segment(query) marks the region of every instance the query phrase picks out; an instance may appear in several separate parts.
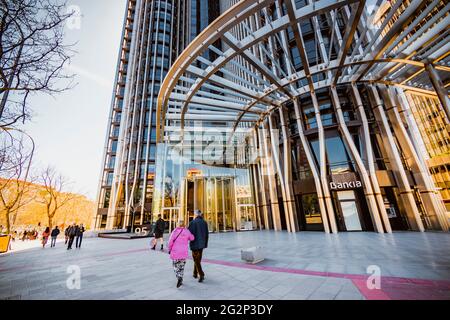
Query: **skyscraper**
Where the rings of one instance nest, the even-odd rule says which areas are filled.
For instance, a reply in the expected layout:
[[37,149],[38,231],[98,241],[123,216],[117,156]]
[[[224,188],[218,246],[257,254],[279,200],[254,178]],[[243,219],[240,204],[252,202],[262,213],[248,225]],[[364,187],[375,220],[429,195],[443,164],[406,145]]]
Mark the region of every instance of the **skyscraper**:
[[[424,158],[424,145],[421,141],[417,121],[407,113],[411,106],[403,95],[412,93],[434,97],[440,116],[450,118],[450,106],[446,84],[449,80],[448,41],[449,12],[446,1],[377,1],[388,4],[378,25],[374,23],[375,15],[369,15],[365,1],[292,0],[268,1],[221,1],[223,14],[186,47],[162,84],[158,100],[157,139],[167,149],[163,154],[154,196],[162,199],[156,209],[170,211],[171,216],[190,219],[193,208],[204,210],[212,231],[245,230],[257,228],[294,231],[306,230],[391,232],[395,230],[448,230],[448,218],[439,189],[433,181]],[[248,147],[234,153],[234,157],[227,157],[227,151],[238,146]],[[208,60],[204,58],[207,52],[215,52],[218,56]],[[198,158],[187,167],[185,159]],[[437,123],[433,129],[447,128]],[[213,143],[218,153],[209,149]],[[183,154],[193,150],[188,157]],[[205,66],[198,67],[198,60]],[[220,130],[227,139],[221,138]]]
[[[295,231],[322,230],[326,232],[355,231],[391,232],[395,230],[448,230],[448,218],[440,190],[427,167],[426,153],[431,150],[427,139],[445,138],[450,112],[447,84],[450,78],[448,43],[449,9],[445,1],[377,1],[382,9],[371,15],[365,1],[330,0],[224,0],[220,1],[130,1],[124,29],[124,62],[119,62],[117,88],[111,111],[111,128],[108,135],[96,223],[97,228],[121,228],[151,220],[151,215],[163,214],[171,229],[178,219],[191,220],[195,208],[203,211],[211,232],[268,229]],[[431,132],[424,130],[423,103],[411,104],[417,96],[433,98],[430,113],[439,115],[432,118]]]
[[156,141],[156,102],[161,82],[178,55],[192,39],[219,15],[219,0],[206,1],[196,0],[127,0],[114,89],[111,106],[98,194],[98,210],[93,225],[98,229],[126,228],[134,219],[134,224],[141,224],[149,220],[152,206],[153,186],[155,175]]
[[[414,119],[410,124],[416,132],[415,138],[421,147],[427,165],[432,175],[434,181],[445,203],[446,209],[450,214],[450,113],[442,104],[437,95],[421,92],[413,91],[406,89],[401,95],[401,99],[406,99],[405,103],[407,107],[406,114]],[[417,68],[399,83],[409,85],[416,84],[423,88],[431,89],[434,85],[429,75],[433,71],[432,64],[436,63],[440,66],[448,66],[446,59],[450,54],[449,46],[447,42],[449,36],[444,32],[446,24],[446,15],[450,9],[450,5],[445,1],[437,1],[435,7],[429,6],[418,15],[414,21],[415,31],[403,40],[412,42],[413,38],[433,33],[432,37],[423,37],[437,44],[430,46],[430,50],[421,52],[422,57],[429,62],[428,68]],[[380,34],[385,35],[394,22],[411,3],[411,1],[403,1],[394,5],[390,2],[385,2],[375,13],[373,24],[379,27],[389,16],[393,17]],[[441,70],[435,70],[437,75],[447,78],[447,82],[441,84],[442,88],[436,92],[447,90],[449,84],[447,75]]]

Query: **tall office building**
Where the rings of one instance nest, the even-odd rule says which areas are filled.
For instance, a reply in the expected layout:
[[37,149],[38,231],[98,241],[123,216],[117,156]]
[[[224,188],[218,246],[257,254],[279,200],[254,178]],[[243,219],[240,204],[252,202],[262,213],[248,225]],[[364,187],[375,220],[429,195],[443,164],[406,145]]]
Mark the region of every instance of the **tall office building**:
[[434,96],[428,95],[419,95],[415,93],[406,92],[405,93],[410,106],[411,112],[415,120],[425,148],[424,154],[426,158],[425,160],[436,186],[441,194],[446,208],[447,214],[450,214],[450,122],[443,111],[439,99]]
[[[162,81],[177,57],[188,44],[219,15],[219,0],[204,1],[200,0],[127,0],[114,89],[111,106],[98,194],[98,208],[93,225],[98,229],[121,229],[131,225],[133,220],[135,225],[148,221],[151,217],[156,153],[156,103]],[[205,55],[205,59],[211,59],[215,56]]]
[[[442,197],[448,213],[450,213],[450,125],[449,114],[440,102],[438,97],[425,92],[418,92],[405,89],[401,97],[409,107],[406,111],[408,115],[413,117],[416,123],[412,123],[416,133],[414,139],[419,140],[419,145],[423,146],[422,150],[427,166]],[[435,7],[430,10],[422,10],[413,24],[415,31],[402,41],[413,41],[412,36],[418,38],[424,32],[428,31],[434,33],[430,40],[439,44],[432,47],[430,51],[419,53],[429,62],[436,63],[441,66],[449,66],[445,59],[450,53],[448,42],[448,34],[444,30],[448,22],[448,14],[450,6],[446,1],[437,1]],[[373,24],[380,27],[386,18],[392,17],[380,34],[385,35],[394,22],[411,3],[411,1],[403,1],[399,3],[384,2],[375,12]],[[423,88],[432,88],[433,84],[429,75],[430,68],[418,68],[399,83],[408,85],[415,84]],[[441,73],[442,77],[448,81],[442,83],[442,90],[446,90],[450,84],[444,71],[436,70],[437,74]],[[434,24],[436,28],[431,28]]]
[[221,15],[184,49],[162,83],[158,98],[156,136],[158,144],[154,212],[164,212],[172,223],[181,217],[189,221],[195,208],[203,211],[211,231],[246,230],[259,228],[291,231],[322,230],[326,232],[359,231],[391,232],[395,230],[448,230],[448,219],[440,190],[433,180],[426,161],[427,140],[421,137],[435,138],[422,128],[414,113],[423,112],[424,105],[411,106],[411,95],[434,98],[433,109],[444,121],[428,120],[430,129],[443,136],[450,116],[450,105],[446,83],[450,80],[449,57],[449,9],[446,1],[377,1],[385,10],[378,15],[368,13],[366,1],[338,0],[288,0],[234,1],[221,1]]

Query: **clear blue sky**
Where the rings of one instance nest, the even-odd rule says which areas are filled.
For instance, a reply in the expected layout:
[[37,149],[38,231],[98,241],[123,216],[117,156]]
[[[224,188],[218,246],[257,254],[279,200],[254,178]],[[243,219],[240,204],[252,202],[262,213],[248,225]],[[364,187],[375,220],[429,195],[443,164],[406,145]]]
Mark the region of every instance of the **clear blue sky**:
[[34,166],[38,169],[50,164],[74,182],[73,190],[82,192],[92,199],[96,197],[107,123],[122,27],[122,23],[126,0],[70,0],[68,4],[78,6],[82,14],[80,29],[66,27],[67,42],[78,42],[75,48],[77,52],[71,63],[70,70],[77,74],[76,79],[78,86],[70,91],[66,92],[55,97],[42,96],[32,99],[32,108],[34,113],[31,122],[25,125],[25,130],[34,138],[37,148],[35,155]]

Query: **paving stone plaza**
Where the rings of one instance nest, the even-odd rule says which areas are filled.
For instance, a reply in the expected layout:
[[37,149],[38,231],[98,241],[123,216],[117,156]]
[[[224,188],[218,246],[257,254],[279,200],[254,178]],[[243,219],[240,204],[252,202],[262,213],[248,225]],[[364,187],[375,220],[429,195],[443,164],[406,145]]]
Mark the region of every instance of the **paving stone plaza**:
[[[123,240],[95,238],[86,238],[81,249],[66,250],[63,242],[58,242],[56,248],[35,248],[0,255],[0,299],[176,299],[213,300],[232,299],[270,300],[315,300],[430,299],[450,300],[450,235],[445,233],[434,233],[398,232],[391,234],[361,233],[340,233],[336,235],[310,232],[294,233],[266,231],[211,234],[209,247],[204,253],[205,283],[199,283],[192,278],[193,264],[191,259],[187,262],[184,285],[179,289],[175,288],[176,281],[167,252],[149,250],[149,239]],[[266,259],[254,265],[244,263],[240,258],[240,248],[262,245]],[[370,289],[366,283],[373,270],[379,270],[381,275],[380,289]],[[75,269],[80,271],[80,289],[67,285],[68,279],[73,276]]]

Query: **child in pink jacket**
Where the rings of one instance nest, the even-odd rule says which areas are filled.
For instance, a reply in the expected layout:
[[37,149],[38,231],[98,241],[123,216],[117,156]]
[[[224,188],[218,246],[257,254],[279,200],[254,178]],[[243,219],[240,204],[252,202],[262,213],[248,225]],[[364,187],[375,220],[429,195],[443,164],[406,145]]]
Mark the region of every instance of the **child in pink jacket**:
[[170,255],[170,257],[173,261],[173,266],[176,276],[178,280],[177,285],[177,289],[181,286],[183,281],[183,277],[186,260],[188,256],[188,249],[189,241],[193,241],[194,237],[190,231],[185,227],[184,221],[178,221],[177,228],[173,230],[170,237],[168,246]]

